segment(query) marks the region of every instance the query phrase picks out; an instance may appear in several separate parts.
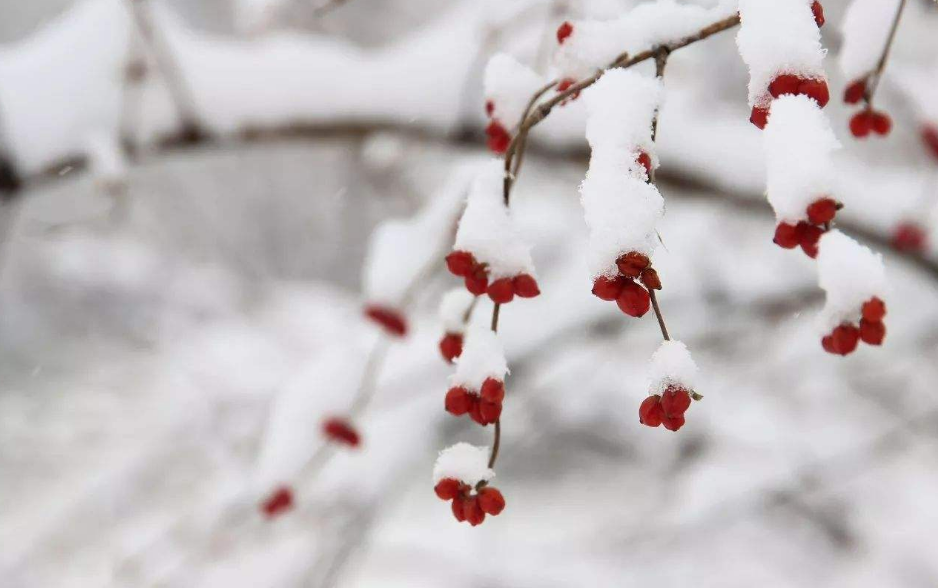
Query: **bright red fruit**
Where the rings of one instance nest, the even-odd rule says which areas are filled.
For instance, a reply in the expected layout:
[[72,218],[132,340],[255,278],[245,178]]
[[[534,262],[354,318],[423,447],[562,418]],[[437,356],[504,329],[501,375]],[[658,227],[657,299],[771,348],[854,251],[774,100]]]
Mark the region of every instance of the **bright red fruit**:
[[853,82],[845,89],[844,96],[844,102],[848,104],[856,104],[862,100],[866,92],[866,79],[862,79]]
[[505,390],[503,382],[500,381],[493,378],[487,378],[483,383],[480,392],[481,398],[487,402],[494,403],[501,403],[505,396]]
[[642,270],[640,278],[641,282],[649,289],[653,289],[658,290],[662,289],[661,282],[656,270],[650,267]]
[[812,3],[811,8],[816,24],[818,28],[822,27],[825,23],[823,8],[821,4],[816,0]]
[[674,386],[669,386],[662,395],[660,403],[665,415],[671,417],[683,415],[689,407],[691,403],[691,399],[688,391],[682,388]]
[[460,494],[461,484],[458,480],[450,478],[441,479],[435,486],[434,490],[437,496],[442,500],[452,500],[461,495]]
[[863,304],[862,311],[862,315],[865,320],[873,322],[881,322],[886,314],[886,305],[882,300],[875,296]]
[[388,333],[396,336],[403,337],[407,331],[407,326],[404,318],[397,310],[387,307],[376,305],[368,305],[365,309],[365,314],[368,318],[382,326]]
[[799,232],[796,226],[785,223],[781,223],[777,226],[773,242],[782,247],[788,249],[792,249],[798,246],[800,242]]
[[481,403],[480,399],[476,397],[471,397],[471,405],[468,412],[471,419],[475,422],[483,426],[489,424],[487,420],[483,416],[481,412]]
[[925,250],[927,237],[925,230],[916,224],[911,222],[902,222],[896,228],[893,234],[892,245],[897,251],[916,252],[921,252]]
[[486,128],[485,132],[488,138],[487,143],[489,149],[496,154],[503,154],[509,147],[511,140],[511,135],[499,122],[492,120]]
[[644,315],[650,309],[650,297],[648,291],[639,285],[629,280],[624,283],[622,290],[616,301],[620,309],[627,315],[638,318]]
[[483,401],[479,401],[479,412],[483,425],[491,424],[499,420],[502,410],[502,405],[499,403],[494,403]]
[[768,121],[769,109],[760,107],[753,107],[749,121],[759,129],[764,129]]
[[484,267],[480,265],[474,268],[468,275],[466,275],[464,280],[467,290],[471,293],[478,296],[484,294],[488,287],[488,277]]
[[458,386],[449,389],[445,397],[445,410],[450,413],[456,416],[460,416],[469,412],[473,405],[473,399],[467,389]]
[[462,522],[466,520],[465,508],[466,498],[462,496],[457,496],[453,501],[451,506],[453,514],[457,521]]
[[847,324],[842,324],[834,329],[831,335],[832,339],[832,347],[835,354],[844,355],[851,353],[856,349],[859,339],[859,329],[853,325]]
[[783,74],[775,78],[770,84],[768,89],[770,94],[775,98],[787,94],[797,94],[800,86],[803,80],[799,77],[791,74]]
[[886,135],[890,132],[892,124],[891,118],[885,112],[871,111],[871,125],[874,132],[880,135]]
[[475,259],[470,252],[462,251],[454,251],[446,256],[445,260],[449,271],[456,276],[463,277],[468,276],[476,265]]
[[664,411],[660,403],[661,397],[657,395],[653,395],[646,398],[640,405],[639,410],[640,423],[652,427],[656,427],[660,425],[665,416]]
[[807,80],[802,80],[799,86],[797,93],[811,97],[817,102],[819,106],[823,108],[828,103],[830,98],[829,89],[826,80],[809,79]]
[[634,278],[639,277],[642,271],[650,265],[650,261],[648,257],[638,252],[633,251],[622,255],[617,260],[617,266],[620,272],[625,276],[629,278]]
[[532,298],[538,296],[540,293],[539,287],[534,277],[528,274],[519,274],[512,279],[512,284],[514,292],[516,295],[522,298]]
[[501,278],[491,283],[487,289],[488,296],[496,303],[501,304],[507,303],[512,301],[514,297],[514,290],[511,278]]
[[663,426],[668,430],[672,431],[676,431],[680,429],[685,423],[685,419],[683,415],[675,415],[673,416],[665,416],[662,421]]
[[820,228],[803,222],[798,224],[799,243],[803,251],[811,258],[816,258],[818,251],[818,243],[824,231]]
[[557,39],[559,44],[563,44],[564,41],[571,35],[573,31],[573,27],[571,23],[565,20],[558,28],[556,32]]
[[833,338],[831,335],[823,336],[821,343],[822,343],[822,347],[827,353],[835,354],[836,352],[834,347]]
[[870,345],[881,345],[885,337],[886,331],[885,325],[881,322],[877,322],[869,321],[861,318],[859,330],[859,335],[862,341]]
[[600,276],[594,280],[592,294],[603,300],[610,301],[616,300],[621,292],[624,281],[621,277],[612,278],[605,276]]
[[811,223],[820,225],[830,222],[835,217],[837,210],[837,202],[829,198],[824,198],[817,200],[807,207],[806,212]]
[[470,523],[470,525],[475,526],[481,524],[484,520],[486,515],[481,508],[477,497],[473,496],[466,499],[463,503],[463,513],[466,521]]
[[358,446],[360,442],[360,438],[358,433],[348,422],[343,419],[337,418],[329,418],[323,424],[323,432],[326,437],[332,441],[354,447]]
[[461,355],[463,344],[463,338],[462,334],[448,333],[440,340],[439,347],[441,354],[446,361],[452,363],[455,359]]
[[865,110],[857,113],[850,119],[849,126],[851,134],[857,138],[867,137],[873,128],[872,118],[869,111]]
[[272,518],[287,511],[293,507],[293,494],[291,489],[287,487],[281,487],[276,490],[262,503],[261,508],[264,515],[268,518]]
[[490,487],[486,487],[478,492],[477,499],[479,506],[483,512],[489,515],[496,516],[500,514],[505,509],[505,499],[498,489]]
[[647,176],[651,179],[652,167],[652,163],[650,155],[644,151],[640,151],[637,157],[637,162],[644,167]]

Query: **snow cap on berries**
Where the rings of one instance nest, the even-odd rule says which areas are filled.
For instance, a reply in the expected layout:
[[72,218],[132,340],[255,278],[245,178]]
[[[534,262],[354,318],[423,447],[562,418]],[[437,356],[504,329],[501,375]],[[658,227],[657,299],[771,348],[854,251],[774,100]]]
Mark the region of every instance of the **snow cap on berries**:
[[840,65],[846,80],[850,82],[865,78],[876,69],[899,6],[899,0],[853,0],[845,12],[842,22],[843,43],[838,56]]
[[500,122],[508,131],[519,123],[531,98],[547,82],[544,78],[506,53],[497,53],[490,58],[486,66],[484,76],[484,95],[486,102],[492,105],[491,117]]
[[430,261],[428,257],[446,248],[459,214],[464,205],[466,191],[474,174],[474,166],[468,165],[457,168],[439,191],[422,210],[410,219],[394,219],[386,221],[376,228],[370,239],[363,269],[363,288],[366,299],[369,303],[397,309],[402,305],[408,289]]
[[670,386],[678,386],[690,392],[694,390],[697,376],[698,368],[685,344],[679,341],[664,341],[652,356],[649,373],[649,386],[650,394],[661,394]]
[[586,137],[593,151],[622,151],[634,153],[629,162],[634,162],[640,150],[651,155],[654,163],[654,144],[651,137],[652,121],[662,98],[662,85],[659,79],[642,75],[634,71],[616,68],[609,70],[592,86],[584,92],[584,99],[587,105],[588,117],[586,128]]
[[508,370],[507,362],[505,358],[503,346],[495,332],[483,325],[471,325],[468,330],[465,337],[463,351],[457,361],[455,373],[451,376],[450,381],[453,386],[460,386],[475,391],[479,391],[487,377],[503,382]]
[[434,484],[445,478],[458,480],[471,486],[475,485],[481,481],[490,481],[495,475],[494,471],[488,467],[489,453],[489,447],[477,447],[465,442],[460,442],[441,451],[436,461],[433,472],[433,480]]
[[885,301],[886,281],[884,267],[881,255],[874,252],[835,229],[821,237],[817,260],[820,286],[826,293],[826,302],[820,318],[820,327],[822,332],[829,333],[832,328],[846,321],[853,323],[858,322],[863,304],[875,296]]
[[740,55],[749,68],[750,76],[748,99],[750,106],[766,107],[772,98],[767,90],[770,83],[779,75],[790,74],[807,79],[827,79],[822,64],[826,52],[821,45],[820,33],[811,8],[812,0],[738,0],[741,23],[736,39]]
[[827,118],[813,99],[802,95],[783,95],[772,102],[770,119],[764,130],[764,148],[766,159],[767,183],[767,197],[774,210],[778,221],[794,224],[807,218],[807,207],[820,198],[832,198],[833,182],[833,171],[832,152],[840,147]]
[[445,333],[461,334],[465,329],[466,319],[466,314],[475,299],[473,295],[464,288],[460,287],[449,290],[442,298],[439,310],[439,316],[443,325]]
[[509,210],[503,203],[503,162],[493,159],[479,166],[471,186],[465,210],[460,220],[453,250],[470,252],[477,262],[487,264],[489,283],[501,278],[511,278],[520,274],[535,275],[534,267],[529,245],[522,239]]

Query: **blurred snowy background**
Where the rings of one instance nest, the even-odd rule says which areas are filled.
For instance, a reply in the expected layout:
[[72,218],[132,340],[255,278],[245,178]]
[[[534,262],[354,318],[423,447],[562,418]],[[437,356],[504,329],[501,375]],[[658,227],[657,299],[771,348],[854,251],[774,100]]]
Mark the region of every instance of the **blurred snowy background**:
[[[442,411],[449,367],[439,358],[438,300],[456,281],[442,269],[423,281],[410,314],[412,334],[390,345],[371,403],[357,421],[364,441],[358,450],[323,448],[320,421],[348,410],[369,354],[383,336],[363,318],[362,268],[370,232],[385,219],[410,217],[438,196],[461,166],[485,157],[481,72],[488,54],[501,49],[544,71],[558,25],[566,18],[612,18],[634,3],[624,0],[348,0],[324,11],[314,0],[148,0],[133,11],[130,0],[0,0],[0,151],[4,159],[0,280],[0,587],[127,586],[423,586],[508,587],[599,586],[938,586],[934,531],[938,526],[938,262],[935,239],[938,163],[918,138],[923,125],[938,123],[938,11],[932,1],[910,0],[878,100],[896,122],[890,137],[858,142],[849,137],[836,58],[844,1],[826,0],[825,41],[833,100],[827,110],[845,147],[838,163],[846,206],[842,228],[885,254],[890,284],[887,342],[842,359],[822,352],[813,319],[822,302],[813,261],[772,245],[774,219],[764,200],[760,133],[747,122],[746,75],[730,31],[673,55],[660,125],[661,189],[668,206],[656,266],[666,286],[660,296],[672,332],[695,351],[704,395],[679,433],[641,427],[637,418],[648,358],[661,340],[653,317],[633,321],[591,295],[584,261],[586,234],[576,188],[586,169],[582,100],[561,109],[536,131],[513,204],[533,247],[543,296],[506,307],[501,322],[511,369],[497,482],[508,502],[506,512],[477,528],[459,525],[431,489],[435,452],[459,439],[488,445],[491,433]],[[262,517],[257,505],[279,483],[295,488],[295,509],[271,521]],[[891,249],[898,225],[911,220],[928,233],[926,245],[910,252]],[[422,259],[434,253],[415,249],[401,255]]]

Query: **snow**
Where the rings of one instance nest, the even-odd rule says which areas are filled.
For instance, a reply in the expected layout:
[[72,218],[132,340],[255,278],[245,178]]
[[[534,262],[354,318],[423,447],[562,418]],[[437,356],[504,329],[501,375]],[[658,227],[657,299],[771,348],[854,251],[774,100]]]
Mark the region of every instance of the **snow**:
[[475,300],[475,296],[470,293],[463,287],[458,287],[450,290],[443,295],[440,305],[439,314],[445,333],[459,334],[463,333],[466,327],[466,315]]
[[827,118],[814,100],[806,96],[784,95],[772,101],[769,121],[764,130],[764,147],[767,175],[767,197],[774,210],[778,221],[794,224],[807,218],[806,208],[819,198],[828,197],[837,200],[837,195],[833,193],[835,174],[832,152],[840,147]]
[[467,204],[459,223],[453,250],[471,252],[479,263],[486,263],[490,282],[503,277],[512,277],[524,273],[535,276],[533,262],[528,244],[523,239],[515,224],[512,213],[503,200],[504,163],[500,160],[492,159],[478,166],[469,192]]
[[679,341],[664,341],[651,357],[649,371],[649,386],[650,394],[660,394],[671,385],[679,386],[689,391],[695,391],[698,374],[698,368],[685,344]]
[[741,23],[736,39],[740,55],[749,68],[750,76],[748,99],[750,106],[765,107],[772,99],[766,88],[777,75],[792,74],[808,79],[827,79],[822,64],[827,51],[821,46],[820,34],[810,7],[813,0],[739,0]]
[[841,29],[843,36],[843,44],[838,56],[840,66],[846,80],[850,82],[864,78],[875,70],[884,49],[900,0],[852,0],[842,20]]
[[92,132],[88,137],[86,144],[86,149],[89,165],[89,171],[95,180],[106,186],[114,186],[123,182],[127,165],[119,139],[116,135],[103,132]]
[[817,262],[819,278],[819,286],[826,292],[826,302],[820,318],[821,332],[828,333],[834,327],[845,321],[856,323],[859,319],[863,303],[875,296],[887,302],[885,270],[881,255],[872,251],[839,231],[833,230],[823,235],[820,241]]
[[483,324],[472,324],[468,329],[465,337],[462,354],[456,361],[456,370],[450,379],[451,386],[460,386],[472,391],[479,391],[485,379],[492,378],[503,382],[508,372],[508,367],[503,346],[496,333]]
[[[642,75],[632,70],[616,68],[606,71],[600,79],[583,93],[588,113],[586,136],[592,150],[622,156],[625,161],[630,162],[637,156],[639,150],[646,152],[655,160],[654,145],[651,135],[653,118],[661,103],[663,92],[661,80]],[[634,175],[641,176],[643,168],[635,161]]]
[[473,486],[481,481],[489,481],[495,476],[495,472],[488,467],[489,447],[478,447],[464,442],[460,442],[445,449],[440,452],[433,469],[433,480],[434,484],[445,478],[456,479]]
[[546,80],[531,69],[517,61],[514,57],[505,53],[497,53],[490,58],[486,66],[484,76],[484,98],[493,104],[492,118],[497,120],[509,131],[519,123],[533,95],[546,84]]

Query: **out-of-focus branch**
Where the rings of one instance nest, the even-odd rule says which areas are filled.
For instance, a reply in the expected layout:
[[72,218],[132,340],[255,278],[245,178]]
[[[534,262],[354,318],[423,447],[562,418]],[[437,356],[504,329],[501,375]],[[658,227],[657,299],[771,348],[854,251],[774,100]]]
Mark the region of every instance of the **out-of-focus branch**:
[[885,46],[875,69],[870,75],[870,82],[867,86],[864,97],[868,105],[872,106],[872,102],[874,94],[880,83],[882,75],[886,65],[896,34],[898,26],[900,20],[906,4],[906,0],[900,0]]

